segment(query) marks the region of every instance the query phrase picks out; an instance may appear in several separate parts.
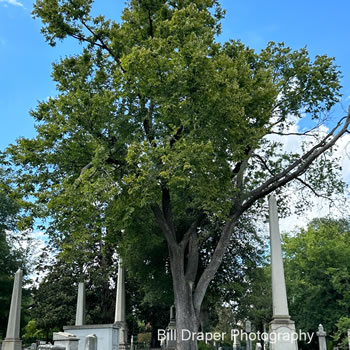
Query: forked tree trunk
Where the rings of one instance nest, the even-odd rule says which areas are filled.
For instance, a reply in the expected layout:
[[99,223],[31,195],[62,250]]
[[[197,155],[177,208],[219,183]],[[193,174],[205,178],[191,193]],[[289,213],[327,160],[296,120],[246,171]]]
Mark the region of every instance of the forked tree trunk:
[[[348,115],[341,120],[334,129],[302,156],[280,172],[243,196],[239,194],[233,202],[229,217],[222,231],[218,242],[211,257],[211,261],[199,277],[197,276],[199,259],[199,249],[197,233],[197,229],[205,218],[204,212],[195,220],[181,237],[177,236],[171,209],[171,201],[169,189],[165,187],[162,188],[162,206],[155,205],[151,207],[156,219],[166,238],[168,245],[175,300],[176,312],[177,340],[177,350],[197,350],[197,342],[195,335],[198,331],[199,325],[199,318],[201,305],[210,282],[214,277],[221,263],[232,234],[234,226],[242,214],[250,208],[257,200],[261,199],[295,179],[300,175],[304,174],[313,161],[333,146],[338,139],[345,133],[349,132],[348,128],[350,124],[350,108]],[[232,176],[236,178],[236,188],[243,192],[244,171],[248,165],[248,161],[251,156],[250,151],[246,159],[236,165]],[[192,334],[189,340],[184,340],[183,332]],[[336,132],[345,118],[346,120],[340,131]]]

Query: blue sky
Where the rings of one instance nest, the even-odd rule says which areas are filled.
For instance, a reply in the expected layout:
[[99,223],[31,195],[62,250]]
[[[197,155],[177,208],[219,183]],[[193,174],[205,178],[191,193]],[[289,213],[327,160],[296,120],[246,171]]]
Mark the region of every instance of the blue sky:
[[[342,81],[344,98],[343,103],[346,109],[350,101],[350,28],[349,24],[350,2],[346,0],[336,0],[331,3],[329,0],[295,0],[291,1],[261,0],[240,1],[234,0],[221,0],[222,5],[227,11],[226,17],[223,23],[223,33],[220,40],[239,39],[249,46],[258,50],[264,47],[268,41],[283,41],[288,45],[295,49],[307,46],[311,55],[322,54],[334,56],[344,75]],[[0,146],[1,150],[21,136],[30,137],[35,135],[33,121],[29,114],[30,109],[35,108],[38,100],[42,100],[55,93],[55,87],[50,76],[52,62],[57,61],[60,57],[78,52],[79,46],[71,41],[58,45],[54,48],[49,47],[40,33],[40,21],[31,18],[32,0],[0,0]],[[94,13],[100,13],[108,17],[118,20],[125,1],[111,0],[98,0],[94,6]],[[335,113],[344,113],[340,111]]]

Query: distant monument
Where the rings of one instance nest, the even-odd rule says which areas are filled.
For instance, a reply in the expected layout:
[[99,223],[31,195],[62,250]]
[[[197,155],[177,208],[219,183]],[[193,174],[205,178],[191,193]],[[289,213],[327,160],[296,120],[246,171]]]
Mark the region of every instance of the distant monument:
[[18,270],[15,274],[12,296],[6,336],[6,337],[2,344],[2,350],[22,350],[22,342],[20,338],[20,322],[21,310],[22,288],[22,284],[23,274],[21,269]]
[[318,330],[317,334],[319,343],[319,350],[327,350],[326,339],[326,337],[327,333],[325,332],[322,324],[320,324]]
[[167,338],[166,336],[165,347],[167,349],[175,349],[176,345],[176,318],[175,311],[176,313],[175,305],[172,305],[170,308],[170,318],[169,323],[166,330]]
[[[85,284],[81,281],[78,286],[78,291],[75,326],[63,326],[64,332],[55,333],[54,336],[55,345],[61,345],[63,341],[67,341],[79,350],[119,350],[120,348],[119,342],[121,336],[120,329],[120,325],[115,323],[111,324],[85,325],[86,305],[86,301]],[[125,310],[124,312],[124,319],[125,317]],[[124,302],[125,304],[125,297]]]
[[77,300],[76,317],[75,325],[77,326],[81,326],[85,324],[86,310],[86,299],[85,288],[85,284],[84,282],[80,282],[78,286],[78,296]]
[[114,323],[119,326],[119,331],[120,337],[119,344],[120,348],[126,347],[128,343],[128,329],[126,321],[125,312],[125,269],[123,265],[122,259],[120,258],[118,266],[118,274],[117,287],[116,300],[115,319]]
[[272,288],[273,310],[273,319],[270,324],[270,333],[274,333],[276,341],[270,341],[270,350],[298,350],[297,342],[291,334],[295,334],[295,324],[290,318],[289,314],[286,289],[281,244],[278,217],[277,205],[275,197],[271,195],[269,199],[270,238],[271,252]]

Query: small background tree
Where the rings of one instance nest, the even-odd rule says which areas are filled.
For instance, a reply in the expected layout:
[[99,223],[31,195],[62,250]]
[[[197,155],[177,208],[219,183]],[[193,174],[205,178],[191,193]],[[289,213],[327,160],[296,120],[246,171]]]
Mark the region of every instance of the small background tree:
[[[350,313],[350,263],[349,258],[350,250],[350,240],[349,219],[336,220],[330,219],[315,219],[308,225],[307,229],[300,230],[296,235],[284,237],[285,264],[290,310],[298,328],[304,331],[313,332],[317,331],[318,325],[322,324],[329,335],[338,341],[343,339],[344,327],[341,326]],[[313,345],[301,344],[303,349],[312,349],[317,346],[317,339],[313,339]]]

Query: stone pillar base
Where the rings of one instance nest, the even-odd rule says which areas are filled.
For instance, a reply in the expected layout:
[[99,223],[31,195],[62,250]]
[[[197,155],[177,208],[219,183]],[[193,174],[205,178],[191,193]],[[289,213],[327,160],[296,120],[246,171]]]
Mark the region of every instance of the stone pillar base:
[[119,346],[122,350],[123,346],[126,347],[127,347],[128,343],[128,327],[126,322],[122,321],[115,322],[115,324],[119,326]]
[[294,321],[291,321],[288,316],[284,318],[276,318],[270,322],[270,350],[298,350],[298,347],[296,337],[297,334],[295,329],[295,325]]
[[127,344],[120,344],[119,346],[119,350],[129,350],[130,348],[131,347]]
[[21,339],[5,339],[2,344],[2,350],[22,350],[22,343]]

